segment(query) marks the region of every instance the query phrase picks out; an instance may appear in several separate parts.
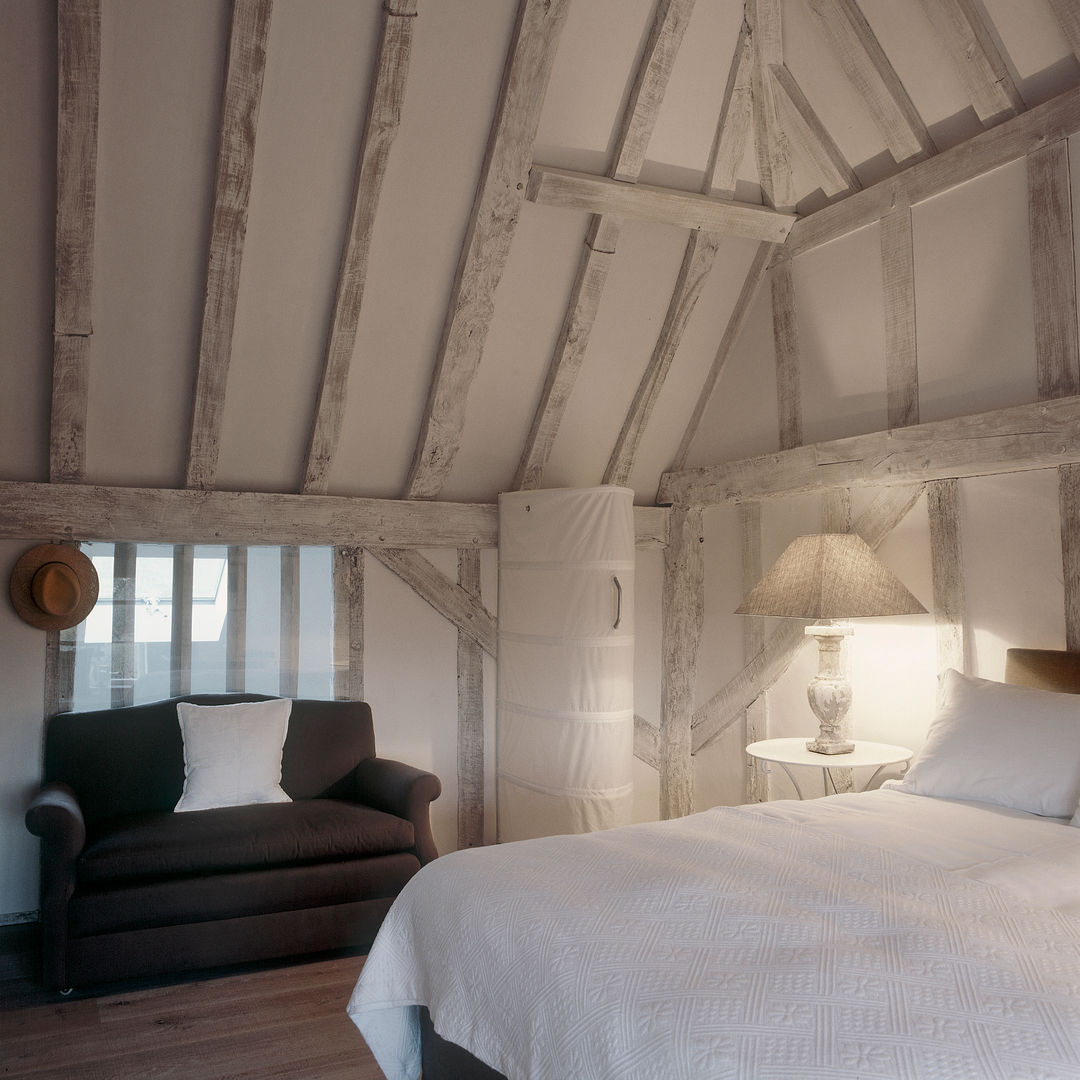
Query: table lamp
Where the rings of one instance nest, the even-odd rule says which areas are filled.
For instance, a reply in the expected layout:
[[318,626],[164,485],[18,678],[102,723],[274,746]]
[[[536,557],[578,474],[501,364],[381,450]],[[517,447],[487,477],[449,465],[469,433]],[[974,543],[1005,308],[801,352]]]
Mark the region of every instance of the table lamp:
[[804,632],[818,640],[819,669],[806,690],[811,708],[819,722],[819,734],[806,744],[809,751],[831,755],[847,753],[854,749],[847,720],[853,694],[842,660],[843,639],[853,633],[853,627],[837,620],[865,617],[926,613],[925,608],[875,554],[857,534],[816,534],[796,537],[736,610],[738,614],[792,617],[813,620]]

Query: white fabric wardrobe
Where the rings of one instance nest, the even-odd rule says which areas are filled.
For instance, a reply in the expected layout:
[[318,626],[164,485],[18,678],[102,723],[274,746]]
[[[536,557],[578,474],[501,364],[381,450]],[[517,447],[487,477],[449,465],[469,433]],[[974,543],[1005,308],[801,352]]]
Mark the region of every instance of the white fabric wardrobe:
[[497,792],[497,833],[499,841],[584,832],[631,822],[633,753],[634,547],[633,491],[605,485],[588,489],[557,489],[506,493],[499,498],[499,571],[496,748]]

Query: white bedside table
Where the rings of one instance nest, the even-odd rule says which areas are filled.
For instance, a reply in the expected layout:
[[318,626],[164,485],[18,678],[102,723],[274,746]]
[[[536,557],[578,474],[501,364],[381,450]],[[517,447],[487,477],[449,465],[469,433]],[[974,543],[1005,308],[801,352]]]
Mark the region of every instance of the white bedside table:
[[884,767],[901,763],[905,769],[914,752],[901,746],[857,740],[853,752],[826,756],[806,749],[807,738],[775,738],[752,743],[746,747],[746,753],[757,761],[765,772],[767,763],[779,764],[791,781],[800,799],[804,798],[801,787],[788,766],[813,766],[821,769],[826,795],[831,782],[834,794],[837,786],[831,774],[831,769],[872,767],[876,770],[861,790],[870,786]]

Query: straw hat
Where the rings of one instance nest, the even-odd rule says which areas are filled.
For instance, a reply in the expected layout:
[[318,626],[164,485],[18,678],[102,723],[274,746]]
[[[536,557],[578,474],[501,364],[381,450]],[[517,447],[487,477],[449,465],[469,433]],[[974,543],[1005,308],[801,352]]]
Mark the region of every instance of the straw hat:
[[89,557],[74,547],[49,544],[43,544],[30,549],[15,563],[10,582],[10,596],[16,611],[30,625],[46,630],[61,630],[74,626],[85,619],[97,601],[99,585],[97,573]]

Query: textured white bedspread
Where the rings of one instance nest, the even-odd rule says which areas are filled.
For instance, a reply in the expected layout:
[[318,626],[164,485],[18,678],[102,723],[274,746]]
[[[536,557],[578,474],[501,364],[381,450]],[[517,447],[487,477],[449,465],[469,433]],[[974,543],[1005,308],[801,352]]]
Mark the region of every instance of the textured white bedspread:
[[675,821],[456,852],[431,863],[407,885],[384,922],[347,1009],[390,1080],[415,1080],[420,1073],[416,1004],[428,1005],[437,1031],[514,1080],[636,1080],[899,1078],[906,1080],[1063,1080],[1080,1077],[1080,828],[988,807],[931,799],[885,789],[874,793],[712,810]]

